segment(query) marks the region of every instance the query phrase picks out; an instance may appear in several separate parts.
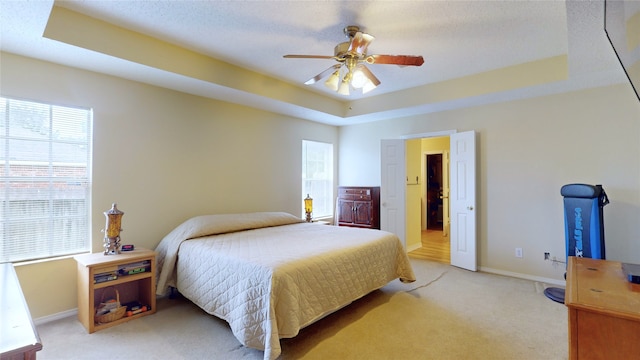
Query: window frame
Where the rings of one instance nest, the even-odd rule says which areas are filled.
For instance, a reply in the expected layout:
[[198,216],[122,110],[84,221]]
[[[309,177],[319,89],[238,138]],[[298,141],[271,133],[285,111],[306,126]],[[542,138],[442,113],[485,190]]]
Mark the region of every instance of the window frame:
[[[301,186],[302,190],[301,199],[301,214],[304,219],[305,215],[304,205],[302,200],[308,195],[313,199],[313,210],[312,219],[325,218],[332,218],[334,214],[334,149],[335,145],[332,143],[302,139],[302,177]],[[317,171],[316,174],[322,173],[321,177],[308,177],[308,171],[312,161],[317,164],[322,163],[322,171]],[[310,159],[309,148],[310,147],[325,147],[322,151],[323,160],[315,159]],[[312,186],[307,182],[313,182],[320,185]],[[316,148],[316,156],[318,152]]]
[[89,108],[54,104],[45,102],[0,96],[0,215],[0,262],[23,262],[57,258],[91,251],[91,209],[93,130],[93,110]]

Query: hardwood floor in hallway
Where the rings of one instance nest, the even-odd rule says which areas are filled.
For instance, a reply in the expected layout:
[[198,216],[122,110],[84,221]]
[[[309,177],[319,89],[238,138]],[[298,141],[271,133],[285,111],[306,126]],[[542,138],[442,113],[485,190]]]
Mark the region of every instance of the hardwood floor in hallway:
[[446,263],[450,263],[450,245],[449,236],[443,236],[443,231],[439,230],[423,230],[421,236],[422,247],[408,253],[409,257],[431,260]]

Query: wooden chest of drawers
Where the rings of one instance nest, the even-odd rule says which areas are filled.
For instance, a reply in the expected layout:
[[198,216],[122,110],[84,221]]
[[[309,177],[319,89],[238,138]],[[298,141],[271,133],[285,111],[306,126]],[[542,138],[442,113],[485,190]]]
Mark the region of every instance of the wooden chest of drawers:
[[338,188],[337,211],[337,222],[339,226],[347,226],[367,228],[380,229],[380,187],[352,187],[342,186]]

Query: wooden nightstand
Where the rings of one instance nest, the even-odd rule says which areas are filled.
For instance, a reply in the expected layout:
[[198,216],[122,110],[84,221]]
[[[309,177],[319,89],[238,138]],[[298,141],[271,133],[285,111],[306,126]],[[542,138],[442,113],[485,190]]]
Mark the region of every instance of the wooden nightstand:
[[[141,317],[155,313],[156,309],[156,298],[155,294],[156,282],[155,276],[156,266],[155,252],[147,249],[136,249],[136,250],[115,255],[106,255],[99,253],[80,255],[74,257],[77,263],[78,311],[78,319],[90,333]],[[95,310],[101,300],[104,291],[111,291],[110,287],[117,289],[119,294],[121,304],[137,301],[151,309],[145,311],[110,322],[99,324],[95,322]],[[115,274],[115,279],[110,280],[109,274]]]

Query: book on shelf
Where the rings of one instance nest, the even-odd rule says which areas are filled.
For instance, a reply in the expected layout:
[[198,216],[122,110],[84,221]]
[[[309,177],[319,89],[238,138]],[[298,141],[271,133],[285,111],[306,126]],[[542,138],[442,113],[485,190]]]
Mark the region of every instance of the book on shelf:
[[118,275],[131,275],[146,272],[151,270],[151,262],[147,260],[134,263],[126,264],[118,266]]
[[116,280],[119,276],[115,273],[101,273],[99,274],[95,274],[94,277],[94,284],[102,283],[104,282]]

